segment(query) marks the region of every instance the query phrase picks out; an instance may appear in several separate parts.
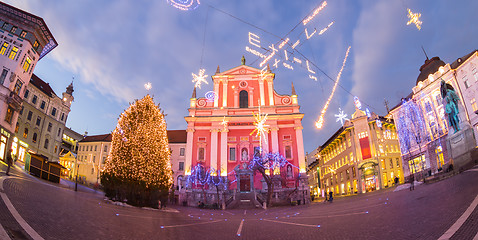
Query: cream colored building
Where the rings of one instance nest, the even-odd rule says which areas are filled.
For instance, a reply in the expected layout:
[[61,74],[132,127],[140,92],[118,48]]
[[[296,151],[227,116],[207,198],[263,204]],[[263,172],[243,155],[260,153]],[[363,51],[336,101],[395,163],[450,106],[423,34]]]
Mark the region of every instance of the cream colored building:
[[87,136],[82,140],[79,143],[78,151],[77,156],[78,178],[80,182],[92,185],[100,184],[100,173],[109,154],[111,148],[112,134],[104,134],[102,135],[97,135]]
[[57,161],[58,163],[63,143],[63,137],[66,123],[70,110],[71,104],[74,99],[73,94],[73,86],[71,83],[62,94],[62,97],[57,96],[49,84],[44,81],[34,74],[33,74],[29,84],[22,97],[24,98],[23,104],[15,130],[15,138],[12,144],[12,150],[17,155],[20,162],[24,162],[26,152],[28,151],[45,156],[50,161]]
[[356,109],[350,120],[345,121],[344,125],[320,147],[320,155],[318,164],[321,183],[323,189],[325,193],[332,192],[336,195],[348,195],[356,193],[364,193],[392,186],[396,176],[403,183],[403,174],[398,141],[394,124],[379,116],[373,113],[367,116],[366,112],[358,109]]
[[177,190],[185,186],[185,161],[186,144],[187,138],[187,134],[186,130],[167,130],[168,136],[169,146],[171,151],[171,155],[170,159],[173,172],[174,184]]
[[15,137],[15,130],[22,106],[23,100],[23,95],[29,84],[32,73],[38,61],[58,45],[45,22],[42,18],[14,7],[0,1],[0,160],[4,160],[8,151],[14,142],[19,147],[18,138]]

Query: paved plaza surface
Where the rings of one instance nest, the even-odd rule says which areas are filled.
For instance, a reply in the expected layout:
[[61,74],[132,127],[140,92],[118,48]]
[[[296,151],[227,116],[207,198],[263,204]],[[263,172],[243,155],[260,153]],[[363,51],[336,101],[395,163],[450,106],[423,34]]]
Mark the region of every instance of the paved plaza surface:
[[80,188],[77,193],[65,184],[52,184],[28,175],[17,168],[12,170],[11,176],[5,176],[6,167],[2,164],[0,168],[0,239],[68,239],[438,239],[442,237],[454,239],[477,239],[478,229],[478,167],[435,183],[417,185],[414,191],[405,190],[395,191],[395,187],[371,193],[348,197],[336,198],[333,203],[316,202],[309,205],[282,207],[274,207],[267,210],[258,209],[209,210],[187,207],[169,206],[164,210],[143,209],[116,205],[104,200],[102,194]]

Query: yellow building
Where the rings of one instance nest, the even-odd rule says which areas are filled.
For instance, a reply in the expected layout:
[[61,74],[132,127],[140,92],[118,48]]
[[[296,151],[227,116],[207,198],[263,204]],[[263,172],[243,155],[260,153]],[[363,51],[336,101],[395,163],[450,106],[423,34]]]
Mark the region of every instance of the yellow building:
[[341,128],[319,148],[318,165],[322,190],[321,195],[328,192],[332,192],[336,195],[348,195],[358,193],[363,193],[393,186],[396,177],[403,184],[403,176],[402,163],[400,156],[399,144],[394,124],[386,119],[368,111],[363,111],[357,108],[355,112],[350,120],[346,120]]

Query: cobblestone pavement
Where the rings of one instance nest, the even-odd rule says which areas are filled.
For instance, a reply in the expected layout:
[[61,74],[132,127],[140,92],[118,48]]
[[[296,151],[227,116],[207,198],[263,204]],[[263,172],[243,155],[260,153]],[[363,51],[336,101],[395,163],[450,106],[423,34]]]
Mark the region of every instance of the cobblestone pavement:
[[[18,213],[32,229],[44,239],[236,239],[438,239],[459,219],[478,195],[478,171],[467,171],[445,180],[435,183],[418,185],[414,191],[404,190],[393,192],[394,188],[382,190],[372,193],[335,199],[333,203],[313,203],[309,205],[263,209],[210,210],[173,206],[168,206],[167,210],[142,209],[115,205],[105,201],[101,195],[89,192],[78,192],[25,175],[22,171],[14,168],[10,177],[4,177],[5,166],[1,165],[0,179],[3,179],[3,188],[0,193],[6,195]],[[0,223],[12,239],[30,239],[29,235],[15,219],[6,206],[5,198],[0,200]],[[475,208],[460,228],[453,234],[452,239],[472,239],[478,234],[478,208]]]

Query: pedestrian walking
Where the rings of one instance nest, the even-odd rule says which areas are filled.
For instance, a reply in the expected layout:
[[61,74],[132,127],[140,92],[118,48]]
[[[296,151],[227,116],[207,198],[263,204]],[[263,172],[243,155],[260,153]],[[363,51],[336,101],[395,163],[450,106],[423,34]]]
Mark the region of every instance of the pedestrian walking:
[[398,185],[399,181],[399,179],[396,175],[394,181],[395,179],[395,185]]
[[333,191],[329,192],[329,202],[332,203],[333,199],[333,192],[331,192]]
[[6,175],[10,176],[9,175],[9,173],[12,163],[13,165],[13,160],[10,152],[9,154],[8,152],[7,157],[7,166]]
[[410,177],[410,191],[414,190],[414,174],[411,174]]

